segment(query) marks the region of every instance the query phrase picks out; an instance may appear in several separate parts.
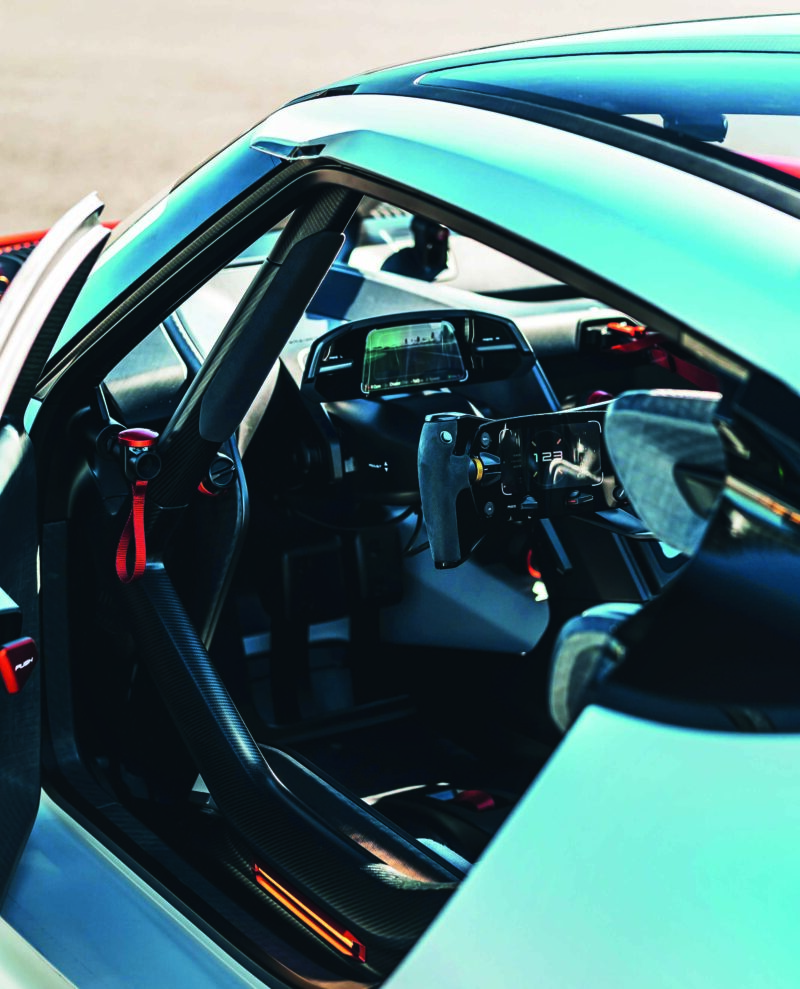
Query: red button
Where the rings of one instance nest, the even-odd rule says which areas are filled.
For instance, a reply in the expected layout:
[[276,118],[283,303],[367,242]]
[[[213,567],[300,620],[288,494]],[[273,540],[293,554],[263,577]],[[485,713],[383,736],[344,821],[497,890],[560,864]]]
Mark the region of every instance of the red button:
[[476,811],[485,811],[495,808],[495,803],[494,798],[487,792],[480,790],[463,790],[456,795],[454,802],[465,806]]
[[19,692],[28,680],[38,661],[38,651],[34,640],[28,637],[13,641],[0,650],[0,674],[7,690],[11,695]]
[[117,434],[117,439],[120,444],[132,448],[140,448],[153,446],[159,437],[159,433],[143,427],[126,429]]

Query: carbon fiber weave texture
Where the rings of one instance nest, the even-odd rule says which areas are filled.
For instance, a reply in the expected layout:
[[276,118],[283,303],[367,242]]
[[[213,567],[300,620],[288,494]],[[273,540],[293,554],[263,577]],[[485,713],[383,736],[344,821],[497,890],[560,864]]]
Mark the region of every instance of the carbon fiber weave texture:
[[[414,880],[389,867],[356,842],[345,837],[298,800],[278,781],[252,738],[219,679],[163,567],[150,566],[140,581],[120,588],[129,609],[141,654],[217,805],[236,836],[237,847],[250,850],[265,868],[274,868],[279,876],[288,877],[296,890],[340,920],[366,943],[371,955],[384,972],[397,963],[439,911],[455,887],[456,878],[432,863],[420,849],[417,862],[409,862],[410,869],[429,875],[440,872],[441,882]],[[369,815],[365,813],[365,830],[369,832]]]

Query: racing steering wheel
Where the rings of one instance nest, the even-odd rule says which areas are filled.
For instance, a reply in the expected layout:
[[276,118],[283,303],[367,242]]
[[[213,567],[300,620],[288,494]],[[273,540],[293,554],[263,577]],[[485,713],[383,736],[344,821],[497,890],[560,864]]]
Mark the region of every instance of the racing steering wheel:
[[614,479],[603,474],[606,453],[602,437],[607,402],[582,409],[494,420],[456,413],[428,415],[423,426],[418,452],[418,470],[421,501],[434,563],[441,570],[462,564],[491,522],[499,520],[524,522],[561,515],[585,517],[617,508],[622,497]]

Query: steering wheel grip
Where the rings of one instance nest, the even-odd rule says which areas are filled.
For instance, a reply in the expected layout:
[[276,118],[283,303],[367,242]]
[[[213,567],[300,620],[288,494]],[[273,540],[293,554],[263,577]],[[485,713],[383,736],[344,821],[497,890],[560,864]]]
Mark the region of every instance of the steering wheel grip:
[[434,565],[440,569],[458,566],[463,557],[459,534],[456,500],[459,493],[470,486],[469,472],[470,458],[467,452],[457,456],[455,451],[459,420],[468,416],[437,414],[428,417],[423,425],[418,451],[418,472],[422,511],[427,530]]

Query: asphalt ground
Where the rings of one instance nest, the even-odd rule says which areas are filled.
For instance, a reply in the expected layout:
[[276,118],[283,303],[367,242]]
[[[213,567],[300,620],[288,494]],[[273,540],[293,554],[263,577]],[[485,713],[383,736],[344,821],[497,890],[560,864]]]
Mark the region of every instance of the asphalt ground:
[[490,44],[640,23],[798,10],[796,0],[673,0],[657,5],[634,0],[563,0],[562,4],[528,0],[406,0],[371,4],[365,0],[299,0],[281,5],[265,0],[69,0],[2,0],[0,31],[0,97],[2,108],[2,153],[0,157],[0,234],[46,227],[85,193],[96,189],[107,204],[106,219],[121,218],[289,98],[362,70],[436,54]]

